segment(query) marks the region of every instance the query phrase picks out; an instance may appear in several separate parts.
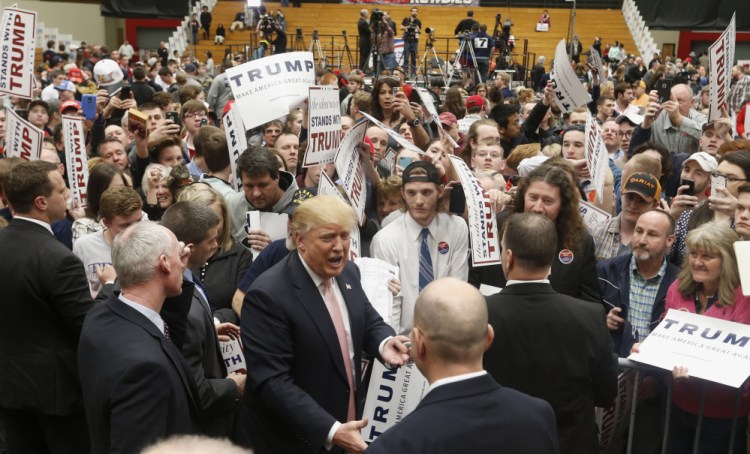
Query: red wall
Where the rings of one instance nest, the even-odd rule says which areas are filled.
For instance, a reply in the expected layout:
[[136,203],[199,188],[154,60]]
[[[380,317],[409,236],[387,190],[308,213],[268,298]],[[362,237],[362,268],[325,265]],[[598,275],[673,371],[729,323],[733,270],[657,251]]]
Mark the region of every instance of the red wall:
[[125,19],[126,28],[125,31],[125,37],[132,46],[137,49],[139,47],[137,41],[137,28],[169,28],[173,29],[179,26],[182,20],[177,19]]
[[[703,32],[681,31],[678,46],[678,57],[683,59],[687,57],[692,47],[692,43],[695,41],[707,41],[712,42],[717,40],[720,36],[722,32]],[[736,42],[750,42],[750,32],[736,32]]]

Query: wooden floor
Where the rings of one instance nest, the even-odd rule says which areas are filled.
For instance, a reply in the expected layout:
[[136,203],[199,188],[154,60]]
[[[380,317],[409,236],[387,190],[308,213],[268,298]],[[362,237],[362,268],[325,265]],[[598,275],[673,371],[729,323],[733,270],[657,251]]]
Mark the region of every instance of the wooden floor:
[[[571,9],[550,9],[551,25],[549,32],[543,33],[535,32],[535,26],[542,9],[536,8],[444,7],[434,6],[419,6],[419,17],[424,27],[436,28],[435,50],[443,57],[446,52],[455,52],[459,42],[453,38],[453,32],[458,22],[466,16],[466,11],[473,9],[475,20],[488,25],[488,34],[494,29],[496,13],[502,14],[502,20],[510,18],[513,23],[512,33],[516,39],[517,60],[521,61],[522,48],[520,44],[524,38],[528,40],[528,50],[538,56],[545,55],[548,64],[553,57],[556,44],[569,33]],[[301,8],[281,8],[279,3],[263,2],[269,12],[280,8],[287,19],[288,48],[292,49],[296,29],[301,27],[304,38],[304,50],[309,48],[312,33],[315,29],[319,32],[321,51],[329,57],[329,63],[337,64],[338,56],[344,44],[342,31],[346,30],[353,63],[357,64],[357,22],[363,5],[303,3]],[[601,37],[603,43],[624,42],[626,50],[631,53],[638,53],[620,10],[578,10],[575,19],[575,30],[587,51],[596,36]],[[229,33],[229,27],[236,13],[242,10],[244,2],[225,0],[220,0],[213,11],[212,38],[208,40],[200,40],[195,48],[196,56],[201,61],[205,60],[205,51],[211,50],[216,61],[220,60],[228,45],[246,45],[251,43],[249,31]],[[398,6],[389,5],[381,8],[387,10],[397,25],[409,14],[410,5]],[[220,22],[228,30],[224,46],[213,45],[213,33]],[[425,36],[419,42],[419,58],[425,51]],[[343,54],[342,68],[348,70],[348,58]],[[370,10],[374,5],[366,5]]]

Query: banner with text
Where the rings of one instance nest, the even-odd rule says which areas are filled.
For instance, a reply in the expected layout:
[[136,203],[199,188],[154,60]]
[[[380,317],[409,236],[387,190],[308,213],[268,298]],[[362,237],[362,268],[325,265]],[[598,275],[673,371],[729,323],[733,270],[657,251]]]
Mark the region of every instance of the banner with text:
[[586,142],[585,149],[585,156],[592,183],[596,190],[596,197],[601,203],[603,195],[605,179],[609,168],[609,156],[603,140],[600,128],[593,116],[589,114],[585,128],[585,138]]
[[622,442],[626,434],[629,426],[635,379],[635,373],[634,369],[630,369],[618,375],[618,393],[614,402],[605,408],[595,407],[595,418],[599,431],[599,446],[602,451],[611,445]]
[[24,98],[31,99],[34,85],[34,74],[33,76],[35,54],[36,36],[36,12],[23,10],[10,7],[4,9],[0,26],[0,92]]
[[450,154],[449,157],[459,177],[465,193],[469,214],[469,227],[471,242],[472,262],[474,266],[485,266],[501,263],[499,240],[495,216],[491,208],[490,201],[486,193],[464,161],[460,157]]
[[364,169],[357,148],[359,143],[364,141],[365,136],[368,125],[368,121],[364,121],[357,124],[347,131],[341,142],[341,146],[335,156],[335,166],[343,187],[349,199],[351,206],[355,209],[359,221],[363,222],[367,193]]
[[341,3],[346,4],[366,4],[389,5],[396,5],[401,6],[405,5],[420,6],[420,5],[427,6],[466,7],[471,6],[476,7],[480,6],[480,0],[341,0]]
[[245,374],[247,373],[245,360],[241,343],[239,339],[232,339],[228,341],[220,341],[220,346],[222,351],[222,355],[228,374],[234,372]]
[[308,103],[309,115],[309,131],[306,151],[304,157],[303,167],[334,162],[335,155],[339,148],[341,140],[341,110],[339,100],[339,91],[333,87],[314,86],[309,88],[309,99]]
[[689,375],[736,388],[740,387],[750,374],[750,354],[748,350],[750,342],[750,325],[733,322],[673,309],[670,309],[659,325],[648,336],[641,344],[640,352],[631,354],[628,359],[647,364],[670,371],[676,366],[687,367]]
[[361,430],[361,434],[365,442],[371,443],[387,430],[397,424],[417,407],[429,388],[428,382],[419,371],[414,362],[410,362],[406,365],[395,369],[388,369],[379,361],[374,361],[372,373],[368,389],[363,412],[363,418],[368,418],[368,425]]
[[66,159],[67,174],[73,198],[76,201],[83,207],[87,206],[88,169],[85,139],[85,131],[82,117],[66,115],[63,115],[62,120],[63,137]]
[[735,15],[734,13],[728,26],[716,42],[709,47],[710,73],[710,93],[709,122],[718,119],[722,116],[721,107],[728,107],[727,103],[731,92],[732,70],[734,60],[735,48],[735,40],[736,30]]
[[581,83],[571,65],[568,57],[564,38],[558,44],[556,49],[552,79],[554,86],[556,103],[563,113],[569,113],[577,107],[590,103],[592,99]]
[[245,127],[250,129],[288,114],[291,108],[301,106],[307,98],[309,87],[315,84],[315,70],[313,54],[309,52],[291,52],[278,54],[245,63],[239,66],[226,70],[227,79],[235,98],[235,105],[239,107]]
[[44,136],[44,132],[18,115],[13,109],[6,109],[6,127],[5,152],[7,157],[19,157],[27,161],[38,160],[40,157]]
[[242,191],[242,181],[238,171],[237,162],[240,154],[247,149],[247,141],[244,127],[241,116],[234,103],[225,116],[223,120],[229,153],[232,177],[231,185],[238,192]]

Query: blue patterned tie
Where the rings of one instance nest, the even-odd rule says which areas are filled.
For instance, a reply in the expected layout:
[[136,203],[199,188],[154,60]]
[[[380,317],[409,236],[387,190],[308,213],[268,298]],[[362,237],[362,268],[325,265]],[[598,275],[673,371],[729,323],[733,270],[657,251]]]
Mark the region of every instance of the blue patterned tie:
[[430,254],[428,241],[429,237],[429,228],[423,228],[421,232],[422,238],[420,249],[419,274],[419,291],[421,292],[425,286],[426,286],[434,279],[433,272],[433,268]]

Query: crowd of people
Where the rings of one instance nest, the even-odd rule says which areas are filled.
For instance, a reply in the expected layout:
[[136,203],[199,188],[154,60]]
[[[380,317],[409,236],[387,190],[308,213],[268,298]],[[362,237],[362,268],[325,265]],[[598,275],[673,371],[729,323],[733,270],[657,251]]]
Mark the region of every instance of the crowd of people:
[[[229,54],[212,77],[207,63],[170,53],[165,45],[140,59],[127,41],[117,50],[91,44],[71,54],[49,42],[32,100],[6,96],[3,103],[45,133],[39,160],[23,161],[4,146],[0,167],[0,274],[6,297],[0,307],[0,452],[138,452],[172,434],[226,438],[257,453],[350,452],[484,452],[599,453],[594,408],[610,406],[618,393],[618,359],[638,350],[670,308],[750,325],[750,300],[743,295],[733,243],[750,237],[750,133],[739,127],[750,102],[750,70],[735,65],[730,96],[721,118],[708,123],[706,87],[712,77],[701,57],[644,60],[624,53],[618,44],[604,50],[604,74],[585,62],[585,53],[569,59],[593,100],[567,114],[561,114],[543,56],[519,88],[507,76],[448,84],[440,76],[429,79],[427,101],[407,79],[416,63],[411,52],[402,67],[379,51],[382,65],[372,80],[360,68],[343,73],[316,68],[316,85],[337,87],[341,106],[341,135],[370,115],[392,131],[371,123],[357,149],[366,179],[367,198],[362,220],[342,198],[316,194],[323,174],[340,185],[334,164],[302,165],[309,138],[308,110],[300,109],[250,130],[233,175],[224,117],[235,103],[225,70],[242,63]],[[648,372],[640,389],[633,452],[658,452],[668,430],[668,453],[692,451],[698,414],[703,412],[699,452],[745,452],[750,395],[692,377],[681,363],[670,373]],[[398,368],[412,359],[431,386],[415,411],[368,446],[360,433],[368,370],[360,365],[368,358]],[[453,205],[461,182],[453,157],[462,159],[482,187],[500,229],[501,262],[485,267],[472,263],[469,209]],[[356,234],[360,256],[377,258],[398,269],[388,285],[393,304],[384,320],[368,301],[349,249]],[[83,116],[88,160],[87,203],[83,207],[71,198],[62,115]],[[590,117],[597,120],[609,158],[603,185],[595,185],[586,160],[585,124]],[[288,235],[279,238],[249,223],[249,211],[289,215]],[[228,373],[221,342],[241,339],[247,369]],[[582,201],[601,209],[609,218],[591,223],[581,216]],[[402,33],[421,31],[417,8],[402,23]],[[84,117],[81,101],[84,94],[96,96],[94,116]],[[392,37],[396,30],[382,13],[377,32]],[[484,284],[503,289],[487,299],[476,290]],[[196,20],[210,40],[210,12]],[[170,442],[175,446],[212,442],[184,437]],[[229,33],[248,25],[242,12],[229,27]],[[671,82],[666,98],[655,88],[662,79]],[[145,128],[134,127],[136,114],[148,119]],[[400,146],[393,133],[422,151]],[[4,113],[0,118],[0,140],[6,135]],[[672,414],[668,428],[663,423],[667,404]],[[365,9],[359,22],[372,26]],[[486,32],[476,21],[468,29]]]

